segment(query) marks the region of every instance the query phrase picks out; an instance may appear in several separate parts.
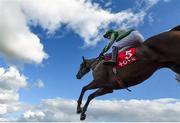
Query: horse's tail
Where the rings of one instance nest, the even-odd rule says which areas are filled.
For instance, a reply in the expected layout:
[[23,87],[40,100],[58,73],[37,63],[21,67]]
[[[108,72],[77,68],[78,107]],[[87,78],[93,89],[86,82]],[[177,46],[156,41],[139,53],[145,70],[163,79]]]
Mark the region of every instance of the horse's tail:
[[171,31],[180,31],[180,25],[179,25],[175,27],[170,30]]

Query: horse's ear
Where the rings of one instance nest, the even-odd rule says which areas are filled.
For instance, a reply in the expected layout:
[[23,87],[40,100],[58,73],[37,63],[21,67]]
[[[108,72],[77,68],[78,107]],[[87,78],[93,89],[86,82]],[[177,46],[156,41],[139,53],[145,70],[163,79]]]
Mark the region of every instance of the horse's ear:
[[84,63],[86,61],[83,55],[82,58]]

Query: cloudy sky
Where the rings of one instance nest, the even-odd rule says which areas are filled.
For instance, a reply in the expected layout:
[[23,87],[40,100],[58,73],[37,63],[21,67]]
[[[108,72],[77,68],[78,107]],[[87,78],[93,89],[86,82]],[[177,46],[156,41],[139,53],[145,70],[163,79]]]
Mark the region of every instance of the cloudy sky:
[[[179,24],[180,24],[180,19],[179,15],[180,11],[180,0],[126,0],[122,1],[112,0],[26,0],[0,0],[0,91],[0,121],[79,121],[79,115],[76,114],[76,101],[80,93],[82,87],[86,85],[92,80],[91,73],[86,76],[81,80],[76,80],[75,75],[79,68],[79,65],[82,61],[81,57],[84,55],[87,58],[96,57],[101,51],[104,46],[108,43],[102,36],[105,31],[110,28],[116,29],[129,27],[134,28],[140,31],[146,39],[154,35],[167,30]],[[130,88],[132,92],[124,90],[115,91],[114,93],[99,97],[91,103],[88,111],[86,121],[180,121],[180,85],[175,79],[175,73],[167,69],[161,69],[150,78],[141,84]],[[85,99],[91,91],[86,94]]]

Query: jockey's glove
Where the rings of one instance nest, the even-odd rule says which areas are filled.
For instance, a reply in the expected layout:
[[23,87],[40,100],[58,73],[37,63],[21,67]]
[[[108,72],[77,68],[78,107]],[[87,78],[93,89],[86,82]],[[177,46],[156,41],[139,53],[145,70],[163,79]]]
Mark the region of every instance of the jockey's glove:
[[102,60],[104,60],[104,56],[100,56],[99,58],[100,62]]
[[104,54],[105,53],[101,52],[98,57],[100,59],[98,60],[103,60],[104,58]]

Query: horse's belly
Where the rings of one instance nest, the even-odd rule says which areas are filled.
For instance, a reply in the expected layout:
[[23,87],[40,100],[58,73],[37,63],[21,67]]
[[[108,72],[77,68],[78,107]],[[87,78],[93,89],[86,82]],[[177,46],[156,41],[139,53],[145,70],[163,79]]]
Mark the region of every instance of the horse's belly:
[[155,66],[157,65],[149,64],[142,63],[138,62],[140,63],[135,63],[132,65],[130,65],[120,71],[122,72],[120,73],[119,74],[122,80],[123,81],[129,85],[130,86],[136,85],[143,82],[144,81],[150,77],[158,68]]

